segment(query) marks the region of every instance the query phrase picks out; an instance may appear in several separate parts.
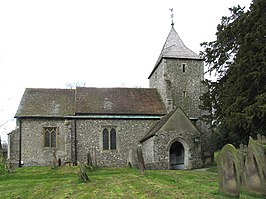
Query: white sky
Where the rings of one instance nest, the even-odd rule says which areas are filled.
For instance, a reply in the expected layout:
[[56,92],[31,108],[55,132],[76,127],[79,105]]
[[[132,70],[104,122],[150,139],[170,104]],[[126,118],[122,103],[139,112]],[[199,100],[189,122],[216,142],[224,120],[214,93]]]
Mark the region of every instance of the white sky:
[[7,140],[7,134],[15,128],[14,116],[25,88],[64,88],[66,83],[83,82],[88,86],[99,87],[148,87],[148,77],[153,68],[162,48],[171,27],[171,21],[169,8],[174,8],[174,21],[176,30],[187,47],[197,53],[201,50],[200,43],[215,40],[216,27],[220,22],[221,17],[229,15],[229,7],[238,5],[249,7],[251,0],[187,0],[183,1],[171,0],[134,0],[129,1],[121,0],[99,0],[95,1],[83,0],[0,0],[0,134],[3,140]]

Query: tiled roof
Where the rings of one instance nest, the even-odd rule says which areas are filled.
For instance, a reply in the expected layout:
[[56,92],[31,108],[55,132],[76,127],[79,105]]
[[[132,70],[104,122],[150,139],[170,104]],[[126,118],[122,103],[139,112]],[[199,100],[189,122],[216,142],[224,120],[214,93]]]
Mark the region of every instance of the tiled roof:
[[191,59],[202,60],[202,58],[194,52],[185,46],[185,45],[174,28],[175,27],[172,27],[169,33],[165,43],[158,59],[152,72],[149,77],[151,76],[157,67],[159,63],[160,63],[162,58],[174,58],[187,59]]
[[42,89],[26,88],[15,117],[61,117],[79,115],[162,115],[166,113],[165,107],[156,89],[144,88],[91,88],[79,87],[75,89]]
[[74,106],[75,94],[75,90],[67,89],[42,89],[30,88],[26,88],[26,89],[22,98],[15,117],[39,116],[52,117],[52,116],[57,117],[74,115]]
[[90,114],[112,114],[135,115],[161,115],[166,113],[165,107],[156,89],[146,88],[94,88],[78,87],[76,90],[76,105],[75,111],[77,115]]
[[178,108],[174,109],[174,110],[167,114],[163,117],[157,122],[153,125],[146,135],[139,141],[142,142],[156,135],[156,133],[160,132],[161,131],[167,131],[174,130],[178,129],[179,131],[190,132],[197,132],[199,135],[199,132],[187,116],[183,111],[182,109]]

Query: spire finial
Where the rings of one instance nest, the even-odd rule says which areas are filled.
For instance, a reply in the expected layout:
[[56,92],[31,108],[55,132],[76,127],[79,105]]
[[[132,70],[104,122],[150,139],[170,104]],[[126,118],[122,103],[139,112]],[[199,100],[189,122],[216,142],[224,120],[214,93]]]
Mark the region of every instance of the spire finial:
[[173,12],[173,8],[168,9],[171,11],[171,15],[172,23],[171,24],[173,28],[174,25],[173,19],[174,15]]

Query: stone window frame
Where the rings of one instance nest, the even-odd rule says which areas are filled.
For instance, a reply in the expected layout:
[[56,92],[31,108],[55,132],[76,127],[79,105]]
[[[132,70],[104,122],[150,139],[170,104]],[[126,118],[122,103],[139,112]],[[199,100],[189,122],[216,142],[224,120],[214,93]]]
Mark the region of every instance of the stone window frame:
[[[42,128],[42,134],[43,139],[42,143],[43,147],[48,149],[51,148],[56,148],[58,144],[57,140],[58,138],[58,134],[59,128],[56,126],[45,126],[43,127]],[[49,146],[47,146],[46,141],[46,133],[49,133],[50,134],[49,139],[50,137],[49,141],[49,145],[48,143]],[[54,144],[53,146],[52,139],[52,135],[53,131],[55,133],[55,137],[54,141],[55,140]]]
[[[101,128],[101,135],[100,137],[101,141],[100,139],[101,147],[102,151],[118,151],[119,147],[118,140],[118,126],[116,125],[102,125]],[[112,148],[111,137],[111,130],[114,129],[115,131],[115,148]],[[108,147],[104,146],[104,130],[107,129],[108,135]]]

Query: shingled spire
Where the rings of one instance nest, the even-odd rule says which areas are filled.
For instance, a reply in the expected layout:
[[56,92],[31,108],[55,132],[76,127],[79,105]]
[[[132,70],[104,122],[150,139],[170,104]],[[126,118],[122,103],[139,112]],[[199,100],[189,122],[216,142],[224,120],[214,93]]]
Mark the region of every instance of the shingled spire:
[[159,59],[163,57],[175,58],[179,58],[196,59],[201,59],[198,55],[191,50],[185,46],[183,42],[174,28],[174,26],[172,26],[172,27],[165,43],[161,52]]
[[171,24],[172,26],[165,43],[160,54],[158,59],[153,70],[149,77],[150,78],[153,73],[156,69],[158,65],[161,61],[164,58],[168,58],[185,59],[202,60],[202,58],[194,52],[185,46],[185,45],[176,31],[173,24]]

